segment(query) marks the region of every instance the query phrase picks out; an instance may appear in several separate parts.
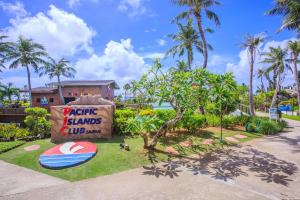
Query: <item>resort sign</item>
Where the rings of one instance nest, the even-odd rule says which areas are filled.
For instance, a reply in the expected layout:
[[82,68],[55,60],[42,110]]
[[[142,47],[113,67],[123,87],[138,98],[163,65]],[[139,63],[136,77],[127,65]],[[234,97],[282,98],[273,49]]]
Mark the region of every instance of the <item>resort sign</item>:
[[[69,140],[77,139],[81,139],[106,138],[110,138],[112,135],[112,129],[114,106],[113,102],[106,102],[107,100],[103,102],[99,96],[92,96],[88,97],[85,97],[85,101],[81,101],[79,100],[71,103],[65,106],[51,106],[51,120],[52,124],[51,131],[51,138],[52,142],[59,142]],[[97,98],[99,101],[91,100],[93,98]],[[100,105],[103,104],[107,104],[112,103],[109,105]],[[85,105],[78,105],[80,104],[87,104]]]

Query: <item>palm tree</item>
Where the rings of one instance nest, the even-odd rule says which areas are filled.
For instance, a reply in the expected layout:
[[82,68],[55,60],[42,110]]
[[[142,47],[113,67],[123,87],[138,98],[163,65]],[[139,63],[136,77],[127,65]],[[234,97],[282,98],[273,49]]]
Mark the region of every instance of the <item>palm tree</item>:
[[130,84],[128,83],[126,84],[125,84],[123,88],[125,91],[125,100],[127,100],[127,94],[128,92],[131,88]]
[[[9,51],[11,47],[11,43],[9,42],[4,42],[3,40],[7,38],[8,37],[4,35],[0,35],[0,71],[1,73],[1,68],[4,68],[5,70],[4,62],[7,52]],[[1,29],[0,32],[1,34]]]
[[11,61],[9,68],[13,69],[18,67],[21,66],[26,68],[27,72],[28,85],[29,89],[29,94],[30,106],[32,106],[32,93],[31,82],[30,67],[34,67],[33,68],[37,73],[39,66],[39,64],[46,64],[45,57],[47,57],[47,52],[46,52],[44,47],[40,44],[33,42],[33,40],[24,38],[25,37],[20,36],[17,42],[13,44],[12,48],[11,49],[6,56],[5,60]]
[[253,36],[248,34],[245,38],[244,42],[242,44],[242,48],[244,48],[248,51],[247,52],[249,64],[249,98],[250,110],[250,114],[252,115],[256,114],[254,113],[253,94],[253,79],[254,65],[256,60],[256,56],[258,52],[258,48],[260,44],[264,41],[264,36],[261,34],[257,36]]
[[273,8],[266,13],[269,15],[280,15],[284,16],[283,23],[282,21],[282,25],[279,29],[279,31],[281,31],[285,29],[290,30],[296,30],[298,33],[299,35],[300,31],[300,1],[298,0],[275,0],[275,4]]
[[198,40],[199,37],[197,33],[194,29],[192,25],[192,19],[189,18],[187,23],[186,25],[182,25],[182,24],[178,22],[177,24],[179,31],[177,34],[170,34],[169,37],[175,42],[177,42],[177,44],[166,52],[166,56],[173,55],[173,58],[177,53],[180,57],[181,56],[185,53],[185,50],[187,53],[187,61],[189,69],[191,70],[191,65],[193,61],[194,56],[193,55],[193,49],[194,47],[200,51],[201,52],[203,52],[202,45]]
[[265,89],[263,79],[265,76],[265,71],[262,69],[260,67],[257,71],[257,75],[258,79],[260,79],[261,84],[261,88],[260,88],[262,92],[265,92]]
[[50,79],[54,79],[52,78],[56,77],[58,82],[58,86],[60,98],[62,103],[65,104],[65,101],[62,92],[61,80],[61,76],[69,78],[72,78],[76,72],[76,70],[72,67],[69,66],[69,61],[68,61],[63,58],[61,59],[57,62],[54,59],[50,58],[50,62],[49,62],[44,66],[40,68],[40,76],[44,75],[48,75]]
[[299,115],[300,113],[300,90],[299,81],[298,70],[297,66],[299,61],[298,59],[300,52],[300,41],[289,41],[288,44],[288,51],[289,49],[291,56],[290,54],[290,59],[287,60],[293,64],[293,69],[295,85],[297,94],[299,110]]
[[[192,15],[196,18],[199,32],[200,33],[201,41],[203,49],[203,53],[204,59],[203,64],[203,68],[207,68],[208,58],[208,45],[206,40],[205,31],[206,30],[203,26],[203,19],[204,15],[210,20],[211,20],[218,26],[220,25],[220,21],[216,13],[209,9],[210,8],[215,5],[220,5],[219,1],[213,0],[172,0],[173,3],[180,6],[189,6],[189,10],[178,15],[175,19],[177,21],[183,18],[184,18],[188,17]],[[207,29],[208,32],[209,31],[211,29]]]
[[13,83],[8,83],[8,85],[0,85],[1,91],[1,92],[3,95],[3,96],[8,98],[10,104],[12,102],[12,98],[13,96],[17,96],[19,100],[20,96],[19,89],[14,87],[13,88]]
[[270,52],[264,53],[262,54],[264,57],[262,61],[262,63],[265,63],[271,65],[266,69],[266,73],[274,72],[272,73],[276,74],[276,86],[274,94],[272,100],[271,107],[274,107],[277,100],[277,95],[280,89],[280,84],[283,79],[283,76],[282,76],[286,70],[286,69],[291,70],[291,67],[287,64],[286,63],[287,50],[285,50],[280,47],[274,48],[275,47],[270,47]]

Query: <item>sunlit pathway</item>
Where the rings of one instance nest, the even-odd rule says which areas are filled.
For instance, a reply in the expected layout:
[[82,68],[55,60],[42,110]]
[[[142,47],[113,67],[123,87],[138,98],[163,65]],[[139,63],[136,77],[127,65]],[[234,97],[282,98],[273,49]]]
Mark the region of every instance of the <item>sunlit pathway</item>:
[[50,199],[105,199],[166,199],[239,199],[295,199],[300,198],[300,175],[299,171],[300,167],[300,122],[289,121],[289,128],[283,133],[276,136],[270,136],[263,139],[259,139],[246,143],[239,147],[227,149],[202,156],[198,156],[192,159],[184,159],[166,163],[158,164],[128,171],[117,174],[71,183],[67,183],[35,189],[26,192],[2,196],[1,199],[41,199],[45,200]]

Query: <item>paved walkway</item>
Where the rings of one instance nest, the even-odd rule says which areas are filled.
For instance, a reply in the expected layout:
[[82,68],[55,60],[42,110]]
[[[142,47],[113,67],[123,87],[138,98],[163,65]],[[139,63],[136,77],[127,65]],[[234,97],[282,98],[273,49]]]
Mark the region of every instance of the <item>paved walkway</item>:
[[[214,199],[218,200],[239,199],[245,200],[282,199],[300,199],[300,122],[288,121],[290,127],[282,134],[255,140],[245,143],[241,146],[220,151],[192,158],[187,158],[128,171],[109,176],[105,176],[73,183],[65,183],[57,182],[57,185],[33,189],[20,193],[4,195],[1,192],[2,199],[41,199],[45,200],[74,199],[114,199],[118,200],[122,199],[141,199],[145,200],[152,199]],[[2,180],[1,184],[10,183],[9,179]]]

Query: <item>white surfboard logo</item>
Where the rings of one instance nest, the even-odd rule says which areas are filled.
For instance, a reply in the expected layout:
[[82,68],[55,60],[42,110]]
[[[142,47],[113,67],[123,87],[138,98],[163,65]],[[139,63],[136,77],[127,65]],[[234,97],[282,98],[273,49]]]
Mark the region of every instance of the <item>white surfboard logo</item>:
[[83,147],[79,145],[73,148],[72,147],[77,144],[74,142],[68,142],[64,144],[59,148],[60,152],[62,152],[64,154],[73,154],[77,151],[84,148],[85,147]]

